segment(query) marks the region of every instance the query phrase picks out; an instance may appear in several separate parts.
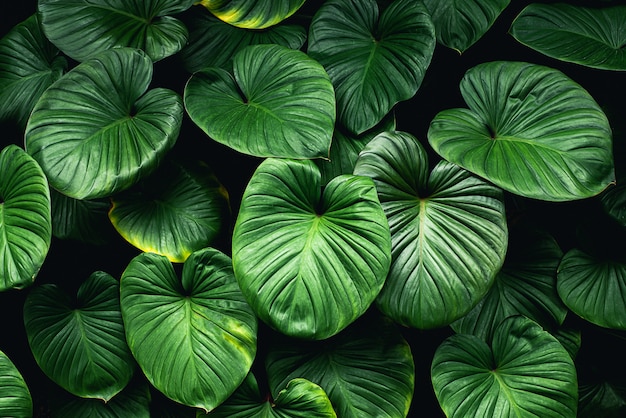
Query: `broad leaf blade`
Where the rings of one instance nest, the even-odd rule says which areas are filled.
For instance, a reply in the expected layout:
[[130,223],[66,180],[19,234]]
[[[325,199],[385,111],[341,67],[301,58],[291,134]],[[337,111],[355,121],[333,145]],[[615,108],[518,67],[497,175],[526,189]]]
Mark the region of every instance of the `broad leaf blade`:
[[314,16],[309,30],[308,53],[325,67],[334,85],[337,98],[337,120],[355,134],[360,134],[376,125],[392,108],[396,103],[413,97],[420,86],[426,70],[430,63],[435,45],[434,27],[423,3],[410,0],[395,1],[379,15],[378,6],[374,0],[331,0],[325,2]]
[[119,301],[119,285],[116,279],[104,272],[95,272],[81,285],[77,295],[77,303],[73,304],[70,297],[53,284],[45,284],[32,290],[24,305],[24,322],[29,344],[34,357],[41,369],[55,382],[69,392],[81,397],[96,398],[108,401],[125,387],[133,375],[135,364],[126,342]]
[[52,228],[53,236],[65,240],[76,240],[82,242],[98,245],[106,243],[114,232],[107,215],[111,207],[110,199],[80,200],[71,198],[62,194],[54,189],[50,189],[51,198]]
[[304,4],[305,0],[200,0],[200,4],[204,6],[212,13],[220,19],[229,24],[240,28],[257,29],[263,29],[277,24],[284,20],[293,14]]
[[355,174],[371,177],[374,181],[390,227],[392,240],[392,265],[385,286],[377,299],[377,306],[400,324],[421,328],[432,328],[446,325],[468,313],[488,291],[504,260],[508,235],[501,190],[453,164],[442,161],[430,173],[426,151],[414,137],[405,132],[384,132],[372,140],[361,153],[355,168]]
[[455,418],[489,417],[514,418],[523,416],[552,417],[575,417],[577,408],[577,379],[575,366],[569,355],[556,339],[531,320],[520,316],[506,318],[496,330],[490,347],[477,337],[463,334],[454,335],[445,340],[435,352],[431,370],[433,386],[440,405],[448,417]]
[[562,4],[529,4],[513,21],[510,32],[517,41],[547,56],[561,60],[600,69],[626,71],[626,51],[623,47],[626,42],[626,28],[624,24],[626,17],[626,6],[620,6],[601,8],[591,8]]
[[26,149],[40,164],[52,186],[62,193],[77,199],[93,199],[112,195],[129,187],[156,168],[163,156],[175,143],[182,123],[183,111],[182,101],[174,91],[157,87],[146,92],[152,77],[152,62],[142,51],[128,48],[115,48],[80,64],[55,83],[43,94],[35,107],[26,127],[25,140]]
[[429,126],[428,139],[435,151],[445,158],[513,193],[526,197],[552,201],[562,201],[586,198],[598,194],[614,181],[611,128],[604,113],[588,92],[558,70],[529,63],[500,61],[481,64],[468,70],[460,84],[462,95],[470,109],[448,109],[437,114]]
[[192,5],[192,0],[172,0],[165,2],[158,0],[145,0],[141,2],[130,2],[118,0],[39,0],[38,10],[42,20],[42,25],[47,37],[68,56],[80,62],[111,48],[118,47],[130,47],[144,50],[153,61],[158,61],[179,51],[187,41],[187,30],[183,23],[167,14],[184,11]]
[[33,411],[33,404],[30,392],[23,377],[13,363],[6,354],[0,351],[0,416],[7,417],[24,418],[28,418],[32,417]]
[[335,105],[333,88],[327,74],[321,66],[302,52],[278,45],[255,45],[247,47],[236,54],[233,63],[234,76],[222,69],[208,69],[194,74],[187,83],[184,95],[185,105],[190,117],[209,137],[242,153],[262,157],[317,158],[328,156],[335,119]]
[[508,6],[511,0],[466,0],[462,1],[452,0],[425,0],[425,4],[432,18],[438,42],[461,53],[478,41],[489,29],[503,10]]
[[62,75],[67,66],[66,59],[59,55],[59,50],[47,40],[41,29],[38,15],[34,15],[16,26],[0,40],[0,120],[11,119],[16,120],[19,125],[24,126],[36,102],[44,90],[48,87]]
[[233,276],[230,258],[214,249],[206,248],[192,254],[184,264],[181,279],[177,278],[171,263],[164,257],[156,254],[144,253],[132,259],[121,278],[121,304],[128,342],[134,356],[150,383],[169,398],[186,405],[210,411],[227,399],[246,377],[256,353],[257,322],[250,308],[245,301]]
[[48,253],[52,237],[50,192],[46,178],[38,164],[23,150],[15,145],[9,145],[0,152],[0,291],[12,288],[23,288],[33,283]]
[[346,175],[334,178],[321,192],[321,177],[318,169],[312,161],[266,159],[257,169],[245,190],[233,235],[233,263],[236,277],[247,299],[259,317],[272,327],[286,334],[303,338],[324,339],[339,332],[367,310],[383,285],[390,263],[390,245],[389,230],[372,181],[364,177]]

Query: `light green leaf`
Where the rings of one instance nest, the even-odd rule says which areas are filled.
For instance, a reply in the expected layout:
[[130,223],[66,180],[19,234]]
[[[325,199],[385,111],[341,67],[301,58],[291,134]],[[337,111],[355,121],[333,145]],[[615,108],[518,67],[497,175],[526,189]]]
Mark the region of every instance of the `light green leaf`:
[[489,29],[503,10],[508,6],[511,0],[425,0],[424,2],[431,15],[433,21],[438,42],[461,53],[478,41]]
[[428,12],[422,2],[411,0],[397,0],[379,14],[379,9],[375,0],[328,0],[319,8],[310,25],[308,47],[308,53],[325,67],[335,88],[337,99],[337,120],[350,131],[358,135],[378,124],[395,104],[413,97],[421,84],[426,70],[430,63],[436,42],[433,25]]
[[511,26],[510,32],[517,41],[543,54],[556,59],[600,69],[626,71],[626,51],[623,47],[626,43],[626,6],[618,6],[603,8],[593,8],[583,7],[566,4],[537,4],[529,4],[515,19]]
[[328,156],[335,120],[335,105],[333,88],[327,74],[321,66],[302,52],[278,45],[252,45],[238,52],[233,59],[233,75],[221,69],[211,68],[194,74],[187,83],[184,94],[185,106],[190,117],[209,137],[240,152],[261,157],[316,158]]
[[45,89],[61,76],[67,67],[67,61],[59,53],[58,49],[47,40],[41,29],[38,15],[34,15],[16,26],[0,40],[0,120],[13,119],[20,125],[24,126],[36,102]]
[[507,317],[495,331],[491,347],[477,337],[463,334],[454,335],[445,340],[435,352],[431,370],[433,388],[441,406],[448,418],[478,418],[491,417],[508,418],[531,417],[572,418],[576,416],[578,394],[576,369],[570,356],[557,340],[533,321],[524,317]]
[[0,351],[0,416],[6,417],[23,418],[31,418],[33,413],[33,405],[30,392],[23,377],[14,364],[4,352]]
[[135,364],[126,342],[120,309],[118,281],[106,273],[100,271],[94,273],[79,287],[75,302],[55,284],[47,284],[34,288],[28,296],[24,305],[24,323],[30,348],[37,363],[47,376],[64,389],[77,396],[89,398],[96,398],[108,401],[125,387],[133,375]]
[[15,145],[9,145],[0,151],[0,291],[15,288],[21,289],[32,284],[47,256],[51,241],[51,210],[50,195],[47,180],[38,164],[23,150]]
[[122,314],[126,328],[126,337],[133,355],[150,383],[169,398],[186,405],[210,411],[227,399],[243,381],[249,371],[256,353],[257,322],[253,312],[245,301],[234,277],[230,258],[215,249],[207,248],[191,254],[183,266],[181,279],[177,278],[172,264],[163,256],[151,253],[143,253],[133,259],[123,273],[120,286]]
[[558,70],[529,63],[500,61],[481,64],[468,70],[460,84],[461,92],[470,109],[448,109],[437,114],[429,126],[428,139],[433,148],[444,158],[494,183],[505,190],[525,197],[553,201],[563,201],[586,198],[598,194],[615,180],[612,150],[611,128],[604,113],[588,92]]
[[26,127],[25,140],[26,150],[38,161],[52,186],[62,193],[77,199],[92,199],[108,196],[127,188],[152,171],[176,141],[183,118],[183,108],[181,98],[173,91],[161,87],[146,91],[152,78],[152,62],[142,51],[128,48],[114,48],[77,66],[45,91],[36,105]]
[[233,235],[233,264],[236,277],[245,296],[259,317],[270,326],[288,335],[313,339],[323,339],[336,334],[365,312],[381,289],[389,268],[390,256],[390,240],[388,226],[371,180],[361,176],[345,175],[334,178],[322,191],[321,177],[318,167],[311,161],[267,159],[257,168],[245,190]]
[[144,50],[154,62],[172,55],[179,51],[187,41],[188,33],[184,23],[168,15],[184,11],[193,4],[193,0],[144,0],[140,2],[119,0],[38,0],[38,10],[46,37],[69,57],[81,62],[113,47],[130,47]]
[[392,265],[385,285],[377,299],[377,305],[384,313],[403,325],[421,328],[433,328],[447,325],[469,312],[489,290],[504,260],[508,236],[502,191],[458,166],[445,161],[439,162],[430,173],[427,152],[414,137],[407,133],[396,131],[379,134],[361,152],[354,171],[355,174],[371,177],[375,182],[379,197],[389,223],[392,241]]
[[277,24],[284,20],[293,14],[304,4],[305,0],[200,0],[199,2],[218,18],[231,25],[238,27],[252,29],[263,29]]

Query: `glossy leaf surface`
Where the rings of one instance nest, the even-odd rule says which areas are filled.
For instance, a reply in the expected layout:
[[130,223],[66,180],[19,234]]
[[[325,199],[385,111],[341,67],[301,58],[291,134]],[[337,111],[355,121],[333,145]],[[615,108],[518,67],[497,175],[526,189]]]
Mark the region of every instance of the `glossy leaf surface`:
[[531,320],[520,316],[506,318],[495,331],[491,347],[477,337],[464,334],[453,335],[444,341],[435,352],[431,370],[434,391],[446,416],[451,418],[494,417],[508,418],[527,416],[576,417],[578,395],[576,369],[569,355],[556,339]]
[[119,0],[38,0],[38,10],[42,20],[42,25],[47,37],[68,56],[80,62],[111,48],[118,47],[130,47],[144,50],[153,61],[157,61],[176,53],[186,44],[188,34],[185,25],[180,21],[168,15],[184,11],[193,4],[193,0],[144,0],[140,2]]
[[151,253],[144,253],[132,259],[121,278],[121,303],[127,339],[133,355],[147,378],[154,387],[171,399],[186,405],[210,411],[227,399],[243,381],[249,370],[256,353],[256,341],[257,323],[252,311],[245,301],[233,276],[230,258],[215,249],[207,248],[192,254],[183,265],[182,276],[178,278],[171,263],[163,256]]
[[50,379],[69,392],[77,396],[89,398],[96,398],[108,401],[125,387],[133,375],[135,364],[126,342],[120,307],[118,281],[106,273],[100,271],[91,274],[78,290],[76,302],[55,284],[47,284],[34,288],[28,296],[24,306],[24,322],[30,348],[37,363]]
[[51,209],[49,188],[46,178],[38,164],[23,150],[15,145],[9,145],[0,151],[0,291],[12,288],[23,288],[33,283],[48,253],[51,241]]
[[589,255],[578,249],[574,248],[566,253],[561,262],[558,269],[557,288],[559,295],[568,308],[584,319],[597,325],[604,327],[622,330],[626,329],[626,281],[626,264],[617,261],[601,260]]
[[36,102],[45,89],[60,77],[67,67],[67,61],[59,55],[58,49],[47,40],[41,29],[38,16],[34,15],[16,26],[0,40],[0,120],[10,119],[17,121],[18,125],[24,126]]
[[478,41],[489,29],[500,14],[509,4],[511,0],[425,0],[424,3],[429,11],[434,24],[438,42],[461,53]]
[[623,47],[626,43],[626,5],[600,8],[582,7],[563,3],[559,4],[538,4],[531,4],[521,11],[512,24],[510,32],[517,41],[547,56],[564,61],[575,63],[598,69],[626,71],[626,51]]
[[238,52],[233,59],[233,75],[221,69],[211,68],[194,74],[185,87],[185,105],[191,119],[212,139],[240,152],[261,157],[315,158],[328,156],[335,120],[335,105],[333,88],[327,74],[321,66],[302,52],[278,45],[252,45]]
[[380,200],[388,220],[392,239],[392,264],[385,286],[377,299],[377,305],[386,314],[401,324],[419,328],[433,328],[447,325],[470,311],[489,290],[504,260],[508,235],[501,190],[455,165],[442,160],[429,174],[428,158],[424,147],[410,134],[398,131],[382,133],[372,140],[361,153],[355,168],[355,174],[371,177],[375,182]]
[[373,182],[368,178],[350,175],[337,176],[322,191],[321,177],[318,167],[311,161],[267,159],[257,168],[245,190],[233,235],[233,263],[235,274],[245,296],[259,317],[270,326],[288,335],[304,338],[322,339],[336,334],[365,312],[381,289],[389,268],[390,256],[390,238],[386,219],[377,197]]
[[155,169],[163,156],[175,143],[181,126],[183,114],[182,100],[174,91],[162,88],[146,91],[152,79],[152,62],[142,51],[128,48],[115,48],[82,63],[74,68],[42,94],[27,124],[25,136],[26,150],[38,161],[52,186],[62,193],[77,199],[92,199],[108,196],[127,188]]
[[392,3],[381,13],[375,0],[329,0],[318,9],[310,25],[308,45],[308,54],[321,63],[329,74],[336,92],[338,121],[350,131],[356,134],[360,134],[376,125],[392,108],[395,104],[413,97],[419,88],[431,60],[435,45],[434,28],[427,10],[422,3],[411,0],[399,0]]
[[603,111],[586,90],[558,70],[530,63],[499,61],[480,64],[467,71],[460,84],[462,96],[470,109],[448,109],[437,114],[430,124],[428,139],[433,148],[444,158],[494,183],[505,190],[525,197],[553,201],[562,201],[586,198],[598,194],[615,180],[612,150],[611,128]]
[[28,418],[32,417],[33,411],[33,404],[30,392],[23,377],[15,365],[6,354],[0,351],[0,416],[19,418]]
[[129,242],[141,250],[166,256],[171,262],[183,262],[195,251],[209,246],[220,233],[228,211],[227,193],[207,165],[199,161],[178,161],[167,158],[157,171],[134,188],[115,196],[111,200],[113,205],[108,216],[116,230]]
[[305,0],[200,0],[200,4],[204,6],[212,13],[220,19],[227,23],[236,27],[255,29],[263,29],[277,24],[284,20],[293,14],[304,4]]

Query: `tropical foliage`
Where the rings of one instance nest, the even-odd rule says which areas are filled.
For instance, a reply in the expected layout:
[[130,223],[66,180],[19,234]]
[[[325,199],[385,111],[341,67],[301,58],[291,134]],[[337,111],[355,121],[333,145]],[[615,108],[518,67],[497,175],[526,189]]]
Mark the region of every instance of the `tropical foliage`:
[[626,82],[626,7],[610,1],[406,0],[173,0],[34,0],[3,16],[0,52],[0,310],[6,328],[0,343],[0,417],[337,417],[342,418],[436,416],[459,417],[620,417],[626,415],[626,253],[626,158],[623,92]]

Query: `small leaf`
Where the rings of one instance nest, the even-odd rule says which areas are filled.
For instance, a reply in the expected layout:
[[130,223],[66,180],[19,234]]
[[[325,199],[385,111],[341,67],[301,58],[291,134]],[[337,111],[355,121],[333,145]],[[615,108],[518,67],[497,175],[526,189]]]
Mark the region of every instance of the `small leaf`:
[[33,405],[30,392],[23,377],[14,364],[4,352],[0,351],[0,416],[6,417],[23,418],[28,418],[32,417],[33,411]]
[[200,0],[199,3],[206,7],[213,14],[225,22],[236,27],[252,29],[263,29],[277,24],[284,20],[293,14],[304,4],[305,0]]

